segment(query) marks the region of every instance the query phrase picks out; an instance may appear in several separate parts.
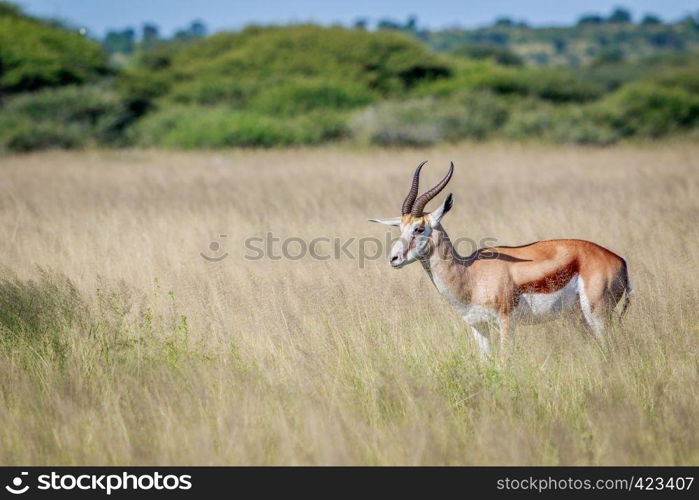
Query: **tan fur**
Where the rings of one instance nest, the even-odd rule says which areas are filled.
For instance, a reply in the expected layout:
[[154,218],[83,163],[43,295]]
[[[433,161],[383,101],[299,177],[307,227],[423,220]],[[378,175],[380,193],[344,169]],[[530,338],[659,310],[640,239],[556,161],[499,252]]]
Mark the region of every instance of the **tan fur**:
[[627,289],[626,267],[623,258],[590,241],[570,239],[540,241],[520,247],[496,247],[479,250],[468,257],[458,256],[443,227],[438,223],[430,235],[432,245],[430,255],[420,261],[427,272],[446,286],[453,297],[462,304],[485,306],[498,312],[501,324],[501,356],[505,355],[511,313],[517,305],[523,293],[550,293],[560,290],[577,274],[585,282],[585,292],[593,313],[606,320]]

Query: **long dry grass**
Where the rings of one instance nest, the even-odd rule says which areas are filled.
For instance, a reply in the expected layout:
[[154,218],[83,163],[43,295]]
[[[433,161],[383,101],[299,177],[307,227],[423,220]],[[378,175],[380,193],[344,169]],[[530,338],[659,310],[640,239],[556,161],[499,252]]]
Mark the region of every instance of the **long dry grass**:
[[[213,153],[107,152],[38,154],[0,159],[0,464],[699,464],[699,381],[697,355],[699,328],[699,144],[667,143],[600,149],[489,144],[452,146],[431,150],[382,150],[354,152],[337,149]],[[623,325],[611,332],[613,351],[606,359],[583,333],[566,322],[518,329],[516,351],[506,367],[480,362],[465,324],[431,285],[419,264],[393,271],[384,258],[362,262],[344,255],[326,260],[247,260],[244,239],[270,232],[278,237],[385,238],[386,228],[366,222],[368,217],[396,216],[415,164],[429,157],[424,186],[440,178],[452,158],[458,166],[450,187],[456,204],[443,223],[452,237],[495,238],[499,244],[522,244],[539,239],[566,237],[591,239],[627,258],[636,295]],[[199,252],[229,256],[219,263],[205,261]],[[218,239],[222,249],[213,253],[208,244]],[[360,244],[355,240],[347,249],[356,254]],[[327,243],[317,251],[335,251]]]

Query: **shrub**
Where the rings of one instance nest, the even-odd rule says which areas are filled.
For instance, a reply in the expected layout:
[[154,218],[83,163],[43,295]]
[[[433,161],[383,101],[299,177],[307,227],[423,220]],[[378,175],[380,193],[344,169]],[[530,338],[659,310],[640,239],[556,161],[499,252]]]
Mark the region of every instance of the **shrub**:
[[520,104],[513,109],[507,123],[503,128],[503,135],[508,138],[517,140],[534,138],[561,143],[608,145],[619,140],[620,134],[604,121],[604,117],[599,115],[594,108],[587,106],[572,105],[556,106],[537,100],[531,100]]
[[15,152],[25,152],[48,149],[73,149],[83,146],[86,142],[86,138],[81,132],[80,128],[74,125],[68,125],[52,122],[33,122],[26,120],[14,122],[9,126],[3,117],[0,127],[0,144],[3,150]]
[[493,64],[489,61],[478,61],[476,62],[471,62],[461,65],[456,73],[453,77],[429,82],[425,82],[414,89],[413,94],[417,96],[428,96],[447,97],[459,92],[476,88],[481,81],[487,78],[494,73],[507,72],[507,68]]
[[493,44],[483,43],[465,43],[454,48],[449,52],[455,56],[478,60],[491,60],[499,64],[506,66],[521,66],[525,63],[522,58],[512,51],[504,47]]
[[496,96],[486,92],[461,92],[445,102],[436,114],[442,122],[444,138],[449,141],[457,141],[463,139],[475,139],[480,140],[488,138],[505,122],[508,116],[508,110],[506,104]]
[[92,143],[97,144],[118,144],[121,138],[121,133],[132,117],[124,105],[113,92],[97,86],[68,86],[58,89],[48,89],[32,93],[19,95],[9,100],[2,109],[2,116],[0,120],[0,143],[5,150],[16,151],[25,151],[50,148],[73,148]]
[[315,110],[345,110],[364,106],[372,102],[373,96],[364,86],[354,83],[340,83],[321,81],[300,80],[261,91],[250,103],[250,108],[261,113],[290,116]]
[[554,102],[586,102],[595,100],[603,95],[603,89],[598,85],[584,80],[572,74],[565,71],[555,70],[545,70],[541,71],[533,71],[527,73],[529,85],[531,89],[530,94],[535,95],[541,98]]
[[[696,73],[697,69],[693,54],[686,52],[675,52],[669,53],[665,52],[635,60],[612,63],[605,63],[592,65],[575,70],[576,74],[586,80],[600,85],[609,91],[618,90],[622,85],[637,81],[646,80],[655,81],[659,78],[665,78],[672,79],[672,75],[686,73]],[[667,82],[672,86],[676,83]]]
[[166,94],[171,85],[171,76],[168,72],[160,71],[155,71],[145,68],[132,68],[119,75],[116,86],[119,94],[130,110],[136,116],[141,116],[155,108],[155,100],[162,95]]
[[21,18],[26,17],[22,13],[21,9],[17,6],[13,4],[8,2],[2,1],[0,4],[0,17]]
[[169,108],[149,115],[135,125],[131,133],[134,138],[139,144],[147,146],[161,146],[173,148],[218,148],[238,146],[251,147],[265,147],[320,143],[340,137],[344,132],[344,121],[341,116],[328,113],[303,115],[295,118],[275,118],[251,112],[236,111],[223,107],[203,107],[190,106]]
[[495,92],[503,94],[515,94],[525,96],[532,96],[554,102],[583,102],[592,100],[601,96],[602,90],[596,85],[581,79],[566,71],[549,69],[535,69],[531,68],[520,71],[505,71],[494,73],[484,78],[476,84],[476,88],[491,89]]
[[546,139],[546,136],[553,127],[555,107],[547,103],[537,100],[529,100],[519,104],[514,108],[508,120],[502,129],[502,132],[505,137],[518,140],[533,138]]
[[382,145],[397,145],[426,146],[439,142],[442,138],[441,125],[429,115],[434,108],[435,99],[429,98],[400,102],[385,102],[366,108],[351,121],[350,128],[352,135],[357,141]]
[[612,91],[617,89],[623,85],[638,79],[645,78],[651,70],[652,66],[635,62],[620,62],[622,63],[593,65],[582,68],[576,70],[576,74],[587,81],[594,82],[608,91]]
[[382,145],[402,145],[425,146],[441,141],[454,141],[466,139],[484,139],[492,135],[507,118],[507,109],[503,102],[488,93],[470,93],[466,92],[444,99],[429,97],[400,102],[388,102],[369,107],[353,119],[351,126],[352,134],[357,140]]
[[114,92],[101,86],[68,86],[58,89],[50,89],[33,93],[20,95],[8,101],[4,108],[5,112],[11,114],[19,114],[36,121],[44,120],[49,121],[86,123],[94,126],[99,129],[112,129],[125,117],[125,110],[123,104]]
[[464,66],[458,77],[447,80],[443,80],[421,86],[416,92],[420,95],[448,95],[464,89],[470,89],[488,91],[504,95],[513,95],[525,97],[536,97],[557,103],[574,102],[584,102],[594,100],[602,95],[602,89],[594,84],[563,70],[532,68],[521,69],[498,66],[491,63],[476,63]]
[[42,87],[87,82],[107,72],[107,56],[98,44],[74,32],[20,15],[15,11],[3,9],[0,13],[0,92],[14,92],[38,89]]
[[627,85],[600,103],[599,108],[611,125],[624,136],[660,137],[675,131],[691,128],[699,123],[699,96],[692,94],[681,88],[669,88],[650,83],[641,83]]
[[[167,95],[167,100],[179,104],[200,104],[207,105],[224,104],[232,108],[240,109],[246,106],[250,96],[254,95],[256,88],[248,82],[242,82],[236,79],[216,77],[203,78],[190,80],[174,85],[171,92]],[[156,97],[162,92],[162,88],[156,85],[150,99]]]
[[506,136],[512,138],[539,137],[557,142],[567,142],[589,144],[610,144],[624,137],[657,138],[677,131],[688,130],[699,125],[699,97],[679,88],[669,88],[649,83],[627,85],[602,101],[584,106],[573,105],[553,106],[542,103],[520,106],[511,114],[511,118],[503,130]]
[[699,94],[699,65],[695,65],[692,67],[665,71],[648,80],[650,81],[664,87],[673,87],[681,89],[693,94]]
[[[127,88],[143,88],[137,80],[164,80],[164,84],[158,84],[160,95],[166,98],[172,97],[179,102],[204,103],[230,103],[231,98],[244,101],[267,89],[286,86],[290,80],[332,81],[336,91],[339,85],[349,85],[385,95],[395,95],[415,86],[420,82],[448,76],[451,71],[450,65],[442,58],[432,54],[419,42],[403,34],[388,32],[373,33],[360,30],[350,30],[337,27],[325,28],[314,26],[289,26],[285,27],[252,27],[236,33],[222,33],[177,48],[158,69],[142,61],[125,78]],[[291,93],[303,90],[287,88],[284,92]],[[316,96],[323,100],[327,95],[322,92]],[[205,98],[207,88],[215,91]]]

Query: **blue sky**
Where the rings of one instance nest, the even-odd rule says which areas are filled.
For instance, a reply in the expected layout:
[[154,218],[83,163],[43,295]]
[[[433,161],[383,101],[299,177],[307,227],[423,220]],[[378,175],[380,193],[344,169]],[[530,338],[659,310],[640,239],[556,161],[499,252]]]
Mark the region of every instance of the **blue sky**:
[[260,0],[247,1],[213,0],[14,0],[29,13],[68,20],[73,24],[87,27],[94,35],[103,35],[108,28],[139,27],[146,21],[155,22],[165,35],[197,18],[204,20],[211,30],[236,29],[251,23],[259,24],[301,22],[308,21],[325,24],[339,23],[349,24],[359,17],[365,17],[374,22],[379,18],[391,18],[402,21],[410,15],[416,15],[420,26],[439,28],[457,25],[473,27],[489,23],[497,17],[504,15],[536,25],[571,24],[583,13],[608,13],[615,5],[622,5],[630,9],[636,18],[647,12],[655,13],[666,19],[676,19],[699,10],[699,1],[677,0],[652,1],[648,0],[620,1],[592,0],[580,1],[558,0],[356,0],[349,2],[334,2],[330,0],[304,0],[282,1]]

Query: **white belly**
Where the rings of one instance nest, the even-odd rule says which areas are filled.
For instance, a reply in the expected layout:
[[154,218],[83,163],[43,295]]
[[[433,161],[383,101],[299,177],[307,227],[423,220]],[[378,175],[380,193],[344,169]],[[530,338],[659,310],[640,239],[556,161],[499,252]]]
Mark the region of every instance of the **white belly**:
[[516,321],[526,324],[532,324],[539,323],[555,319],[572,310],[579,304],[580,280],[577,274],[561,290],[551,293],[540,293],[522,294],[518,305],[514,312],[513,316]]
[[[556,292],[550,293],[540,293],[522,294],[517,307],[513,312],[512,317],[515,322],[522,324],[535,324],[553,320],[575,309],[579,304],[579,294],[584,293],[582,280],[576,274],[563,288]],[[489,307],[471,304],[464,304],[454,297],[448,287],[436,276],[431,276],[434,284],[440,293],[448,299],[466,322],[472,325],[484,323],[497,322],[499,318],[496,310]]]

